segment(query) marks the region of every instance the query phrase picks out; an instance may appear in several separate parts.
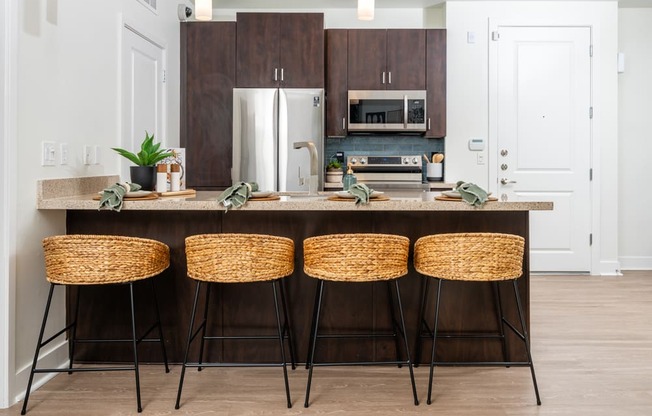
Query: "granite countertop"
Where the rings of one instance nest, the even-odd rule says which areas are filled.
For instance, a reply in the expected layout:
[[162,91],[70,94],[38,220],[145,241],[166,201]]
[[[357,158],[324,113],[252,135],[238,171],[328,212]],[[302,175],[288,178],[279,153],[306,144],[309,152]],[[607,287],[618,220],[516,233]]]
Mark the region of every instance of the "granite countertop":
[[[338,210],[342,211],[359,210],[382,211],[470,211],[474,210],[493,211],[512,211],[553,210],[553,202],[488,202],[482,207],[474,207],[463,202],[453,201],[435,201],[440,192],[404,191],[384,193],[390,200],[374,201],[367,205],[355,205],[353,201],[332,201],[327,199],[333,192],[322,192],[319,196],[295,195],[282,195],[279,200],[269,201],[250,201],[237,210],[256,211],[327,211]],[[37,186],[37,208],[41,210],[98,210],[99,202],[93,199],[97,192],[111,184],[118,182],[118,176],[112,175],[81,178],[39,180]],[[124,201],[122,210],[225,210],[215,201],[220,191],[198,191],[194,197],[163,197],[154,200],[134,201]]]

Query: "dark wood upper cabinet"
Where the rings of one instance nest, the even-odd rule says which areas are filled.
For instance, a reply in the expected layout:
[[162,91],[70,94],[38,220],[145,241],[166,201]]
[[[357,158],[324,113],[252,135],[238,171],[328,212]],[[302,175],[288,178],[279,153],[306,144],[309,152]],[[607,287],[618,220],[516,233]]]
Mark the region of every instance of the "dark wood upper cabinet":
[[198,189],[223,189],[231,185],[233,87],[235,86],[236,26],[235,22],[191,22],[180,24],[181,66],[181,111],[180,144],[186,148],[187,167],[185,171],[187,187]]
[[386,89],[386,85],[383,81],[382,75],[386,70],[386,42],[387,38],[385,29],[352,29],[348,31],[348,89],[353,90],[369,90]]
[[236,83],[238,87],[280,87],[303,88],[324,88],[324,34],[322,13],[237,13],[237,79]]
[[387,31],[387,64],[388,78],[387,89],[398,90],[422,90],[426,88],[426,34],[424,30],[400,29],[391,29]]
[[326,73],[326,135],[329,137],[342,137],[347,135],[346,121],[348,117],[347,93],[348,89],[347,82],[347,61],[346,56],[348,37],[348,29],[330,29],[326,31],[326,49],[325,58],[327,70]]
[[371,30],[361,29],[353,29],[349,31],[348,48],[348,89],[355,90],[373,90],[384,89],[405,90],[418,89],[422,90],[426,89],[425,74],[426,35],[424,30],[416,29],[375,29]]
[[428,29],[426,32],[427,41],[426,58],[426,74],[427,102],[426,106],[427,116],[427,129],[425,137],[446,137],[446,29]]

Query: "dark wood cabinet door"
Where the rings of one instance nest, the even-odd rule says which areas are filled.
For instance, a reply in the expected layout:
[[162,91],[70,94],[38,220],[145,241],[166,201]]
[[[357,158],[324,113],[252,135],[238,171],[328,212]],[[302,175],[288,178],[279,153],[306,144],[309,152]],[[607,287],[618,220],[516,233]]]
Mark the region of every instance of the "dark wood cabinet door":
[[332,29],[326,31],[326,51],[325,55],[326,67],[326,136],[331,137],[346,136],[347,131],[346,126],[348,101],[347,70],[347,54],[348,30],[344,29]]
[[383,81],[383,74],[385,71],[385,82],[387,82],[386,65],[386,44],[387,38],[385,29],[355,29],[348,31],[348,89],[353,90],[369,90],[386,89],[386,85]]
[[427,94],[427,123],[428,129],[425,134],[426,137],[446,137],[446,29],[428,29],[426,34],[427,38],[426,61],[427,78],[426,82]]
[[424,90],[426,86],[426,32],[421,29],[389,29],[387,33],[387,89],[398,90]]
[[271,48],[280,46],[280,67],[282,72],[279,76],[280,86],[294,88],[324,88],[324,26],[322,13],[282,13],[280,17],[280,43],[267,45]]
[[181,118],[180,141],[181,146],[186,148],[187,169],[185,173],[188,187],[198,189],[223,189],[231,185],[233,87],[235,86],[235,63],[236,55],[235,46],[236,26],[234,22],[181,23]]
[[280,66],[279,44],[280,36],[280,13],[237,13],[237,87],[277,87],[279,84],[281,67]]

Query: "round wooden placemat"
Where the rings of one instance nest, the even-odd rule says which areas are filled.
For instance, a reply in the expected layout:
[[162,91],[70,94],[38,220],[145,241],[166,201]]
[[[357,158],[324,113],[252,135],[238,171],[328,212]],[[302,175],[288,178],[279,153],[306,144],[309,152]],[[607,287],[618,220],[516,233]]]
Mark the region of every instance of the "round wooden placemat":
[[247,200],[249,201],[255,201],[253,202],[262,201],[273,201],[280,200],[280,196],[278,195],[271,195],[273,196],[262,197],[258,197],[256,198],[252,197]]
[[[151,194],[139,197],[126,197],[128,196],[123,197],[123,201],[135,201],[150,200],[154,200],[159,198],[159,197],[155,192]],[[98,196],[93,196],[92,200],[98,200],[98,202],[101,198],[101,195],[96,195]]]
[[[355,202],[356,198],[342,198],[336,195],[332,195],[327,198],[327,199],[331,201],[342,201],[347,202],[345,201],[351,202]],[[381,195],[380,196],[372,198],[369,199],[370,202],[377,201],[387,201],[391,199],[387,196]]]
[[[447,201],[460,202],[464,200],[461,198],[454,198],[443,195],[438,195],[440,196],[435,196],[434,200],[443,201]],[[497,201],[499,200],[495,197],[488,197],[487,201],[490,202]]]

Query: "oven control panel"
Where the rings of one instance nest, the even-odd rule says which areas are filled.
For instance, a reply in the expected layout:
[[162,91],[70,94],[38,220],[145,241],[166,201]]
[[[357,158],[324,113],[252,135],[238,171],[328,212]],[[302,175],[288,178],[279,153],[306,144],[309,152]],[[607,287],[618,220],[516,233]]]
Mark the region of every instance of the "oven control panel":
[[421,160],[420,156],[413,155],[407,156],[375,156],[353,155],[347,157],[347,164],[351,164],[353,167],[370,166],[386,167],[399,166],[421,167]]

